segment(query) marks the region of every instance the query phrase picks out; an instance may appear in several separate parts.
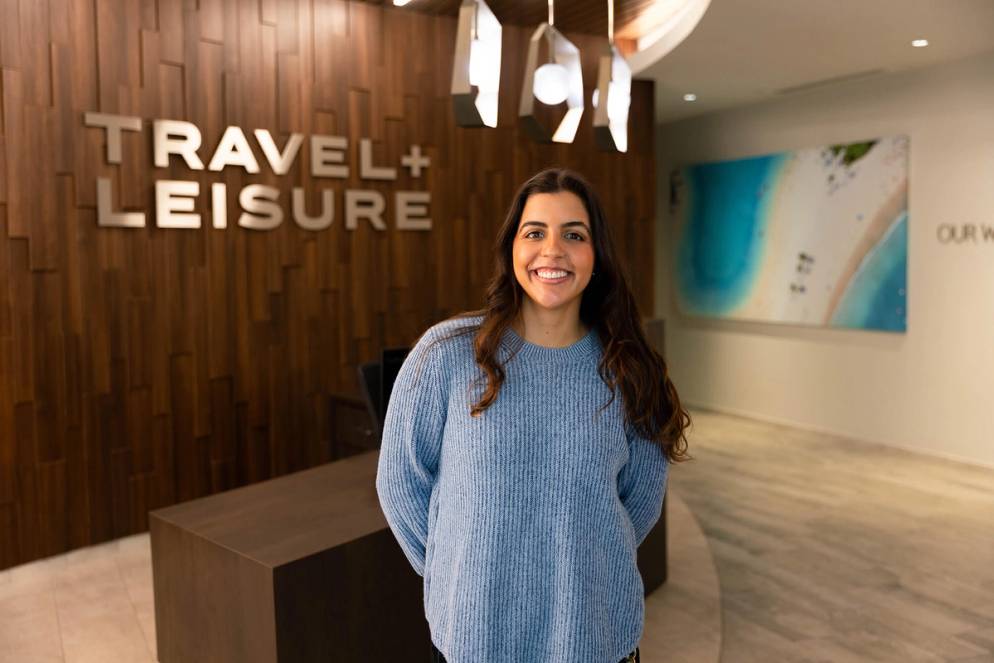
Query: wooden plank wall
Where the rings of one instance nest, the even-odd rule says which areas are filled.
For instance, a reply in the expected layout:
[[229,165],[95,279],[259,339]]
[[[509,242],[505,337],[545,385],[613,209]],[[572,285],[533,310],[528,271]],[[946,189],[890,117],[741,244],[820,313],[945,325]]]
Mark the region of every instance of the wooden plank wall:
[[[479,306],[491,264],[491,242],[517,185],[541,167],[558,163],[578,169],[592,179],[603,199],[644,313],[651,307],[654,205],[653,92],[650,82],[633,85],[631,153],[613,156],[594,149],[589,108],[573,146],[535,145],[517,129],[516,115],[529,27],[505,27],[500,128],[456,128],[448,95],[456,19],[366,3],[322,0],[0,0],[0,568],[145,530],[148,510],[311,466],[329,460],[328,395],[356,392],[355,367],[387,346],[408,345],[426,326],[450,314]],[[167,170],[152,168],[150,123],[155,118],[185,119],[202,128],[205,163],[227,125],[269,129],[281,146],[290,132],[340,134],[349,137],[352,179],[320,181],[336,189],[336,222],[322,232],[303,231],[289,219],[290,186],[306,186],[312,211],[320,199],[303,150],[289,176],[275,177],[257,150],[263,172],[254,177],[232,167],[221,173],[190,172],[177,158]],[[166,178],[229,183],[229,228],[211,229],[209,196],[197,200],[206,226],[195,231],[154,227],[153,181]],[[287,218],[276,230],[261,232],[237,228],[237,191],[251,181],[277,185]],[[387,194],[389,231],[343,228],[341,195],[344,188],[376,188]],[[87,110],[143,117],[144,132],[124,134],[123,165],[106,164],[103,131],[82,124]],[[392,226],[392,191],[431,190],[433,231],[398,231]],[[117,209],[146,210],[149,226],[141,229],[99,228],[95,220],[97,176],[111,177]],[[356,178],[359,137],[373,138],[376,163],[398,165],[398,180],[384,185]],[[587,99],[595,81],[596,57],[605,39],[570,35],[583,51]],[[424,177],[415,181],[398,161],[417,142],[433,160]]]

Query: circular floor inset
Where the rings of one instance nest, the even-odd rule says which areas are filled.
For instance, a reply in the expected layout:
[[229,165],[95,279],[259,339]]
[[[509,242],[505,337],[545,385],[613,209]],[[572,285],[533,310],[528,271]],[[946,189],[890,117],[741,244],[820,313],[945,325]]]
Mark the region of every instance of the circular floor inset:
[[721,606],[719,581],[707,538],[690,510],[671,483],[667,490],[668,580],[646,598],[645,630],[639,646],[641,663],[718,663],[721,650]]

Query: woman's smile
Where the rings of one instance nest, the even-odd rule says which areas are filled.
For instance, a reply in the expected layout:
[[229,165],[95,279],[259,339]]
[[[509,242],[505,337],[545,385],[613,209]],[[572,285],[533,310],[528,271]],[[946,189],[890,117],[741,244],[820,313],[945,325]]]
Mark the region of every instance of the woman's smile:
[[532,274],[537,277],[540,282],[552,285],[563,283],[572,275],[570,272],[563,270],[539,269],[536,270],[532,270]]

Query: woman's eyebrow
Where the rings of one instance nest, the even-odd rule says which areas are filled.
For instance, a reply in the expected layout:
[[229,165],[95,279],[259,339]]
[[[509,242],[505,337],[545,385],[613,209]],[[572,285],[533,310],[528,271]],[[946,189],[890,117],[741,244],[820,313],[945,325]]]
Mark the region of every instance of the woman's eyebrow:
[[[585,223],[581,221],[575,220],[577,221],[570,221],[562,224],[562,228],[578,226],[584,228],[589,232],[589,229]],[[545,228],[548,224],[544,222],[540,221],[526,221],[521,224],[522,228],[529,225],[533,225]]]

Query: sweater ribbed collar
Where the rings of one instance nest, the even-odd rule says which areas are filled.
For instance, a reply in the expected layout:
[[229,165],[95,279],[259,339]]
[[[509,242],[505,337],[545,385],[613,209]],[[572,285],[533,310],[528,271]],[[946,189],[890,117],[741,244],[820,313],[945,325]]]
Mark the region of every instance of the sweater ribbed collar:
[[503,340],[504,345],[517,357],[530,361],[550,362],[571,361],[586,357],[594,353],[599,347],[600,341],[595,327],[591,327],[586,335],[571,345],[562,347],[548,347],[529,342],[522,338],[512,327],[508,327]]

